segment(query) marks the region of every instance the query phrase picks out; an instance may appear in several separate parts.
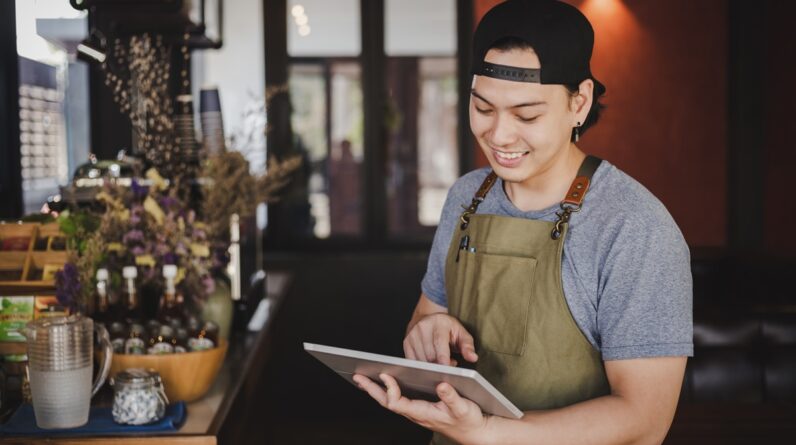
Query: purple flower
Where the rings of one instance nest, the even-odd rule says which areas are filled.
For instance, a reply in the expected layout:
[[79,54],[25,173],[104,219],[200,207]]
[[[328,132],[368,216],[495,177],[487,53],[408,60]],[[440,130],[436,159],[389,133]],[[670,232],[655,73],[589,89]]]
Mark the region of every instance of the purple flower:
[[132,191],[134,196],[138,198],[142,198],[146,196],[149,192],[149,188],[146,186],[142,186],[135,180],[133,180],[131,184],[131,189]]
[[143,231],[135,229],[137,230],[132,230],[126,233],[123,237],[123,243],[128,244],[132,242],[138,242],[143,241],[144,237]]
[[153,250],[155,254],[159,256],[164,257],[169,254],[171,250],[169,246],[163,243],[157,243],[154,248]]
[[142,247],[138,245],[136,246],[135,246],[130,249],[130,253],[135,256],[139,256],[144,254],[145,253],[145,249]]
[[81,289],[81,284],[79,278],[78,268],[72,263],[66,263],[62,269],[57,272],[55,276],[56,298],[61,305],[71,308],[75,306],[75,299]]
[[160,198],[159,203],[163,208],[167,209],[180,203],[179,202],[178,200],[172,197],[168,196],[164,196]]
[[163,263],[166,264],[177,264],[177,255],[171,252],[169,252],[163,255]]

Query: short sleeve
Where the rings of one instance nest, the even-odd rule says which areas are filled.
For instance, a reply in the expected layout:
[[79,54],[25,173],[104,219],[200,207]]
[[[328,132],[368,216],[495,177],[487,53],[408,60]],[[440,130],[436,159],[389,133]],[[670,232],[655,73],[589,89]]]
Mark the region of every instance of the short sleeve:
[[614,360],[664,356],[693,356],[692,280],[689,249],[680,231],[666,210],[645,216],[631,215],[616,234],[601,270],[599,281],[599,301],[597,311],[597,324],[603,360]]
[[446,259],[451,240],[460,214],[462,201],[460,193],[457,193],[457,185],[455,184],[448,193],[442,212],[439,224],[436,231],[429,256],[426,272],[421,283],[421,291],[433,302],[447,308],[447,302],[445,282],[445,267]]

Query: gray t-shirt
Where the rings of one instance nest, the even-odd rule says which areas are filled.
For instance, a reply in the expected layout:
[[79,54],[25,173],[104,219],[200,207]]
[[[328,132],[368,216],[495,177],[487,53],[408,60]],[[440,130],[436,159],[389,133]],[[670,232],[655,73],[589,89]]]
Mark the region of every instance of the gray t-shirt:
[[[571,312],[580,329],[605,360],[612,360],[664,356],[693,356],[692,323],[692,281],[689,250],[681,232],[663,204],[639,183],[604,160],[593,177],[581,211],[571,216],[569,233],[565,239],[562,262],[562,276],[564,293]],[[469,173],[457,180],[449,192],[431,250],[427,270],[421,285],[423,292],[436,303],[447,307],[444,269],[449,244],[461,212],[469,203],[490,169],[484,168]],[[558,205],[539,211],[522,212],[514,206],[508,198],[499,179],[478,208],[478,214],[491,214],[555,222]]]

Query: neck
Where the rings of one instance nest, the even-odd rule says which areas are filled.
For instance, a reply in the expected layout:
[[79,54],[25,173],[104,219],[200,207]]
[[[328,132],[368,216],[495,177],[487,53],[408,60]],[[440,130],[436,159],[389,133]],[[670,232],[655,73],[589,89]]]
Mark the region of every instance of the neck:
[[544,165],[532,176],[521,182],[504,182],[505,192],[512,203],[521,211],[532,211],[545,209],[563,200],[581,164],[585,158],[585,154],[571,142],[566,149],[560,151],[557,155]]

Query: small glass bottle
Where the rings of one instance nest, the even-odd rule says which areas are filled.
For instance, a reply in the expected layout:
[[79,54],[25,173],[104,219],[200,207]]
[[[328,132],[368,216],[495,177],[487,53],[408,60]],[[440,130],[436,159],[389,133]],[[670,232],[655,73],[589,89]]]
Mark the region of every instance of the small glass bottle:
[[108,296],[108,286],[109,274],[107,269],[103,268],[99,268],[96,273],[96,306],[94,316],[92,317],[95,323],[102,324],[106,326],[109,321],[110,315],[110,304]]
[[161,324],[158,320],[154,319],[151,319],[147,321],[145,326],[149,337],[155,336],[158,334]]
[[175,285],[175,281],[178,270],[176,265],[163,265],[163,277],[165,278],[166,288],[161,300],[157,319],[163,324],[172,324],[172,320],[177,320],[180,325],[184,316],[182,305],[178,301]]
[[176,329],[176,333],[174,351],[176,353],[183,353],[188,352],[188,343],[189,337],[188,330],[184,327],[180,327]]
[[190,351],[201,351],[214,348],[218,343],[218,335],[219,331],[217,323],[206,321],[196,334],[191,336],[188,342]]
[[189,337],[194,337],[198,334],[201,329],[202,325],[201,321],[194,315],[190,315],[186,321],[186,326],[188,330]]
[[110,324],[109,333],[114,354],[123,354],[125,349],[125,342],[127,337],[126,332],[126,327],[121,321],[115,321]]
[[142,310],[139,303],[135,281],[138,274],[137,268],[134,266],[127,266],[123,268],[123,276],[126,282],[125,294],[123,299],[127,307],[127,313],[126,320],[129,324],[136,323],[140,323],[142,320]]
[[147,351],[148,354],[169,354],[174,353],[174,330],[168,325],[161,325],[161,326],[157,335],[150,338],[149,343],[149,347]]
[[124,354],[141,355],[146,354],[147,350],[147,344],[146,331],[143,325],[135,323],[130,326],[129,333],[125,341]]

